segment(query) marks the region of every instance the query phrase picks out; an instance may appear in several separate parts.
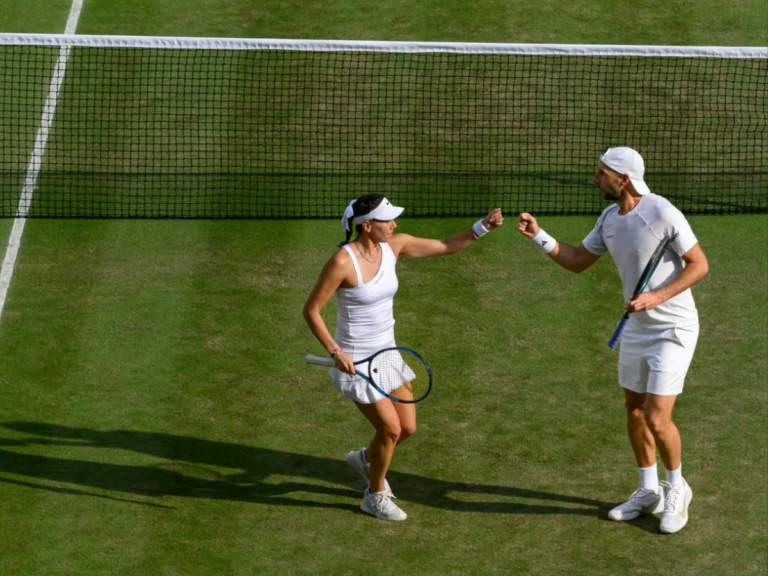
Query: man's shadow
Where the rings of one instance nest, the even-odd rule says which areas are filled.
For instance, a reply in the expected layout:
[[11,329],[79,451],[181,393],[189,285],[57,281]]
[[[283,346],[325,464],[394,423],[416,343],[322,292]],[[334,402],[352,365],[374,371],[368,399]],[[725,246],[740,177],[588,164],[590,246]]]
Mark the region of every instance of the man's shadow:
[[[100,431],[35,422],[7,422],[0,425],[4,429],[28,435],[22,439],[0,438],[0,482],[30,485],[43,489],[113,498],[85,491],[55,487],[39,483],[53,481],[90,489],[97,489],[150,498],[149,502],[133,502],[157,506],[167,506],[163,501],[150,499],[168,496],[229,500],[286,506],[323,507],[357,511],[364,484],[349,468],[344,458],[334,459],[161,433],[122,430]],[[453,511],[513,514],[554,514],[605,517],[612,504],[591,499],[505,486],[444,481],[391,470],[387,477],[402,501]],[[40,455],[40,446],[125,450],[162,460],[154,465],[137,465],[81,459],[68,459]],[[350,502],[334,503],[312,498],[312,494],[346,497]],[[30,481],[11,480],[8,475],[25,478]],[[24,452],[27,447],[33,448],[32,453]]]

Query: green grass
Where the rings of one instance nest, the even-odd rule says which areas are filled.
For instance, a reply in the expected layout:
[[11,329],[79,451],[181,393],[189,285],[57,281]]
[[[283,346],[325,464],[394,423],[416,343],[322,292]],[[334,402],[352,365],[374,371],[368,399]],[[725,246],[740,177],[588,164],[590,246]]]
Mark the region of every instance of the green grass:
[[[367,443],[372,431],[350,404],[338,398],[322,369],[303,364],[304,354],[321,352],[299,313],[320,269],[342,237],[337,221],[167,221],[29,220],[0,327],[0,491],[0,575],[184,576],[325,574],[524,575],[765,574],[768,567],[768,216],[691,217],[712,269],[694,290],[702,327],[698,349],[675,415],[684,440],[684,473],[695,491],[689,527],[671,538],[659,535],[657,517],[644,517],[624,525],[607,521],[606,512],[636,487],[636,470],[625,434],[621,392],[616,382],[616,354],[605,346],[622,306],[618,275],[607,257],[579,277],[559,269],[515,232],[513,213],[504,227],[454,258],[400,262],[401,289],[396,300],[398,340],[424,352],[435,370],[435,390],[420,408],[420,431],[399,450],[388,477],[410,519],[390,526],[357,512],[363,486],[344,461],[344,454]],[[765,3],[608,2],[586,5],[559,3],[393,3],[113,2],[86,0],[78,33],[527,42],[768,45]],[[0,12],[0,31],[63,32],[69,2],[8,1]],[[399,220],[400,231],[441,238],[472,223],[473,219],[410,219]],[[594,225],[594,217],[550,217],[540,221],[557,238],[577,244]],[[12,220],[0,220],[0,239],[9,237]],[[596,195],[586,180],[580,188],[585,198]]]
[[[130,0],[116,4],[108,0],[88,0],[84,3],[77,32],[81,34],[279,38],[315,38],[371,40],[620,44],[762,46],[768,45],[768,6],[761,0],[744,0],[724,4],[716,0],[615,2],[605,0],[584,4],[551,0],[511,4],[497,0],[480,0],[474,3],[405,0],[353,3],[338,0],[307,3],[283,0],[269,3],[209,0],[152,2],[148,0]],[[63,33],[70,5],[69,0],[5,0],[0,18],[0,30],[4,32]]]
[[402,0],[354,3],[336,0],[307,3],[283,0],[266,3],[202,0],[196,2],[135,0],[116,4],[107,0],[93,0],[85,4],[78,33],[279,38],[332,38],[336,39],[560,43],[765,46],[768,42],[768,7],[760,0],[745,0],[726,4],[712,0],[694,2],[650,0],[629,3],[604,0],[587,4],[548,0],[510,4],[497,0],[481,0],[473,3]]
[[[0,414],[0,476],[7,520],[0,536],[0,572],[16,574],[60,573],[139,574],[354,574],[385,537],[388,557],[374,573],[465,574],[644,574],[662,564],[681,574],[761,574],[766,568],[766,418],[766,217],[692,217],[713,270],[694,291],[702,321],[702,339],[676,414],[685,442],[684,469],[695,492],[690,526],[672,539],[658,535],[658,519],[649,516],[622,526],[605,520],[608,508],[631,491],[638,480],[624,430],[621,394],[616,382],[616,354],[605,346],[622,305],[617,274],[608,258],[578,277],[557,268],[507,226],[455,258],[400,262],[401,289],[396,301],[399,340],[425,353],[435,370],[435,392],[420,408],[420,432],[399,450],[389,479],[410,517],[404,524],[382,525],[356,511],[362,487],[342,458],[346,451],[366,444],[371,432],[350,404],[339,399],[321,368],[303,365],[303,354],[320,352],[299,311],[318,271],[340,237],[336,222],[153,222],[31,221],[0,330],[1,385],[8,393]],[[471,223],[458,219],[403,219],[399,230],[439,238]],[[576,243],[591,229],[593,218],[549,218],[541,223],[559,238]],[[654,549],[654,565],[643,562],[647,548]]]

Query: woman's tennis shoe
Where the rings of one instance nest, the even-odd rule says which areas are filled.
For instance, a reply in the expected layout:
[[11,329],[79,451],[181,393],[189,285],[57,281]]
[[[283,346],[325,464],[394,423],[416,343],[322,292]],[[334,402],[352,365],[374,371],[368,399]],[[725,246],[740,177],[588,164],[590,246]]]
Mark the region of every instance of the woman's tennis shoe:
[[346,459],[351,468],[356,472],[369,484],[370,479],[370,469],[369,465],[366,461],[364,456],[365,448],[362,448],[358,450],[349,452],[346,457]]
[[[370,486],[370,465],[366,462],[364,454],[365,452],[365,447],[348,453],[346,457],[347,461],[351,468],[365,480],[367,486]],[[385,491],[390,498],[396,498],[392,492],[388,483],[385,478]]]
[[642,514],[652,514],[664,511],[664,500],[660,494],[651,490],[641,489],[635,491],[626,502],[614,508],[609,512],[608,516],[611,520],[618,521],[627,521],[636,518]]
[[364,512],[382,520],[395,521],[405,520],[408,516],[399,507],[392,502],[391,498],[386,491],[371,493],[367,488],[360,508]]
[[674,533],[682,529],[686,524],[688,520],[688,508],[692,498],[692,490],[684,479],[681,483],[673,486],[665,482],[661,483],[665,494],[665,504],[661,521],[660,528],[661,532],[666,533]]

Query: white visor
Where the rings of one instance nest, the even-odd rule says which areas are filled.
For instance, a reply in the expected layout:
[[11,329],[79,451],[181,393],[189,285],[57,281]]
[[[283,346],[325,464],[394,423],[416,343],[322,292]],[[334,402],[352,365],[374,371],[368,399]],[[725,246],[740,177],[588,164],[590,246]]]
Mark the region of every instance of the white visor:
[[359,224],[365,221],[373,220],[388,221],[396,219],[404,210],[404,208],[392,205],[385,197],[376,208],[367,214],[355,217],[355,222]]

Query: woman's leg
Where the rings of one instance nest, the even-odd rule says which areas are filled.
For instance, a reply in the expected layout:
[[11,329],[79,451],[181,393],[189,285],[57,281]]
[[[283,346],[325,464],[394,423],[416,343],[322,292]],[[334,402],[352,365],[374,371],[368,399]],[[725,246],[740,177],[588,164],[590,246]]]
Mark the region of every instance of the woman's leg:
[[394,402],[393,405],[399,417],[401,431],[397,441],[397,446],[399,446],[402,442],[415,433],[417,428],[416,415],[416,404],[408,403],[402,403]]
[[385,489],[384,481],[396,446],[416,431],[416,414],[414,405],[393,402],[387,398],[371,404],[355,403],[358,408],[373,426],[376,432],[366,452],[366,457],[370,465],[370,492],[379,492]]

